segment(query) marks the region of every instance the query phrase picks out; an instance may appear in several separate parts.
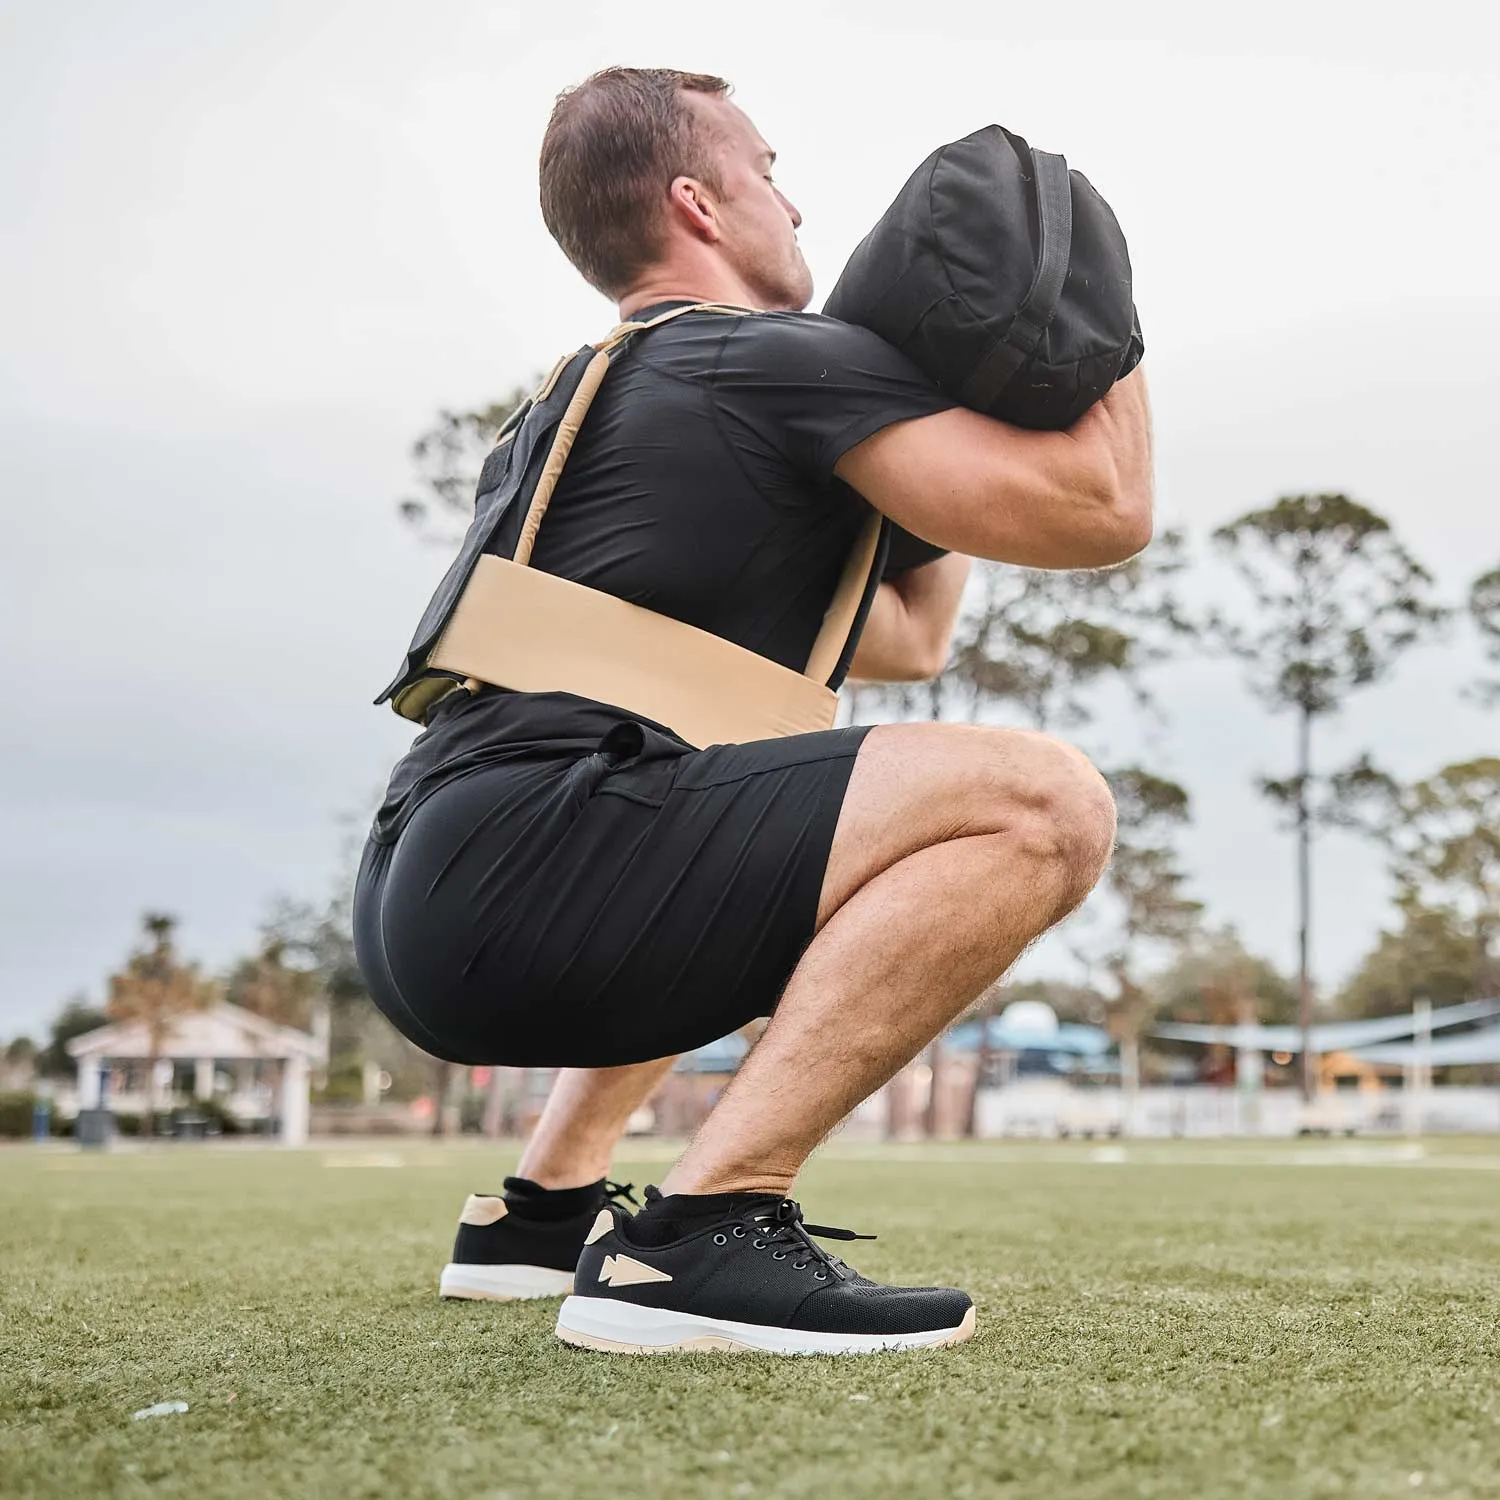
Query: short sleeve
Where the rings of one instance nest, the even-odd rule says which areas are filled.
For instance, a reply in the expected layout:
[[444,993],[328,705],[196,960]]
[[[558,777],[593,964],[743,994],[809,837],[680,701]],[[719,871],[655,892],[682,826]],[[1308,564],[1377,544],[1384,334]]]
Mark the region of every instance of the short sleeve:
[[890,526],[890,535],[886,560],[882,574],[883,579],[891,579],[948,555],[948,550],[922,540],[893,522]]
[[721,344],[713,377],[714,398],[720,412],[807,477],[827,483],[842,456],[861,441],[895,422],[936,414],[955,405],[900,352],[866,329],[813,314],[767,313],[742,318]]

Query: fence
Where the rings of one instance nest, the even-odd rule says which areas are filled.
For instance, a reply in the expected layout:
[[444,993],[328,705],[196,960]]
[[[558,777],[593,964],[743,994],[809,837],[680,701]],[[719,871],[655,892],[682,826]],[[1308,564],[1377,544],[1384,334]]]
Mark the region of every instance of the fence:
[[1215,1137],[1234,1136],[1289,1137],[1302,1133],[1500,1133],[1500,1088],[1441,1086],[1410,1094],[1391,1090],[1326,1092],[1308,1106],[1294,1090],[1241,1091],[1216,1087],[1141,1088],[1130,1106],[1119,1087],[1074,1088],[1059,1080],[1022,1080],[1003,1088],[981,1089],[975,1108],[975,1135],[982,1137]]

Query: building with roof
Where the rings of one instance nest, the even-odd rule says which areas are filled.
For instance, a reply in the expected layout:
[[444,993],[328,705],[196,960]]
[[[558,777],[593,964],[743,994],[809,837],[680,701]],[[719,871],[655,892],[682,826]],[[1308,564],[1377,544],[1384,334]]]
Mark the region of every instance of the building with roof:
[[327,1037],[281,1025],[225,1001],[177,1017],[153,1050],[145,1026],[138,1022],[112,1023],[75,1037],[66,1045],[78,1068],[78,1109],[141,1114],[193,1101],[215,1101],[247,1127],[274,1130],[285,1145],[299,1146],[307,1140],[312,1073],[327,1066]]

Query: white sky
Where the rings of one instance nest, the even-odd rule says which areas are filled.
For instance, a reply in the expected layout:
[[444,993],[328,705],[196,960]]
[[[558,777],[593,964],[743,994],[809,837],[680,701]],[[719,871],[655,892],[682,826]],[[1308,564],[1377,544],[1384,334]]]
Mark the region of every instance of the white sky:
[[[502,392],[613,321],[548,240],[536,207],[535,150],[555,91],[611,61],[721,71],[779,153],[778,178],[806,216],[803,241],[823,296],[851,248],[911,169],[940,142],[997,119],[1086,171],[1116,209],[1131,241],[1157,412],[1163,519],[1199,532],[1286,491],[1340,487],[1388,514],[1452,595],[1500,557],[1493,437],[1500,327],[1500,34],[1479,5],[1220,7],[819,4],[380,4],[34,0],[0,9],[0,496],[0,659],[8,689],[0,733],[0,1036],[36,1029],[72,989],[97,989],[148,905],[180,912],[186,948],[215,965],[245,948],[271,894],[321,895],[406,735],[400,720],[367,704],[395,666],[442,559],[402,531],[392,503],[408,486],[407,445],[439,404],[473,404]],[[1291,850],[1249,788],[1254,774],[1285,771],[1291,724],[1262,717],[1225,663],[1177,666],[1161,686],[1173,720],[1159,764],[1191,786],[1199,813],[1186,853],[1211,912],[1283,964],[1291,958]],[[1460,635],[1359,700],[1325,736],[1326,764],[1366,748],[1407,776],[1500,743],[1500,720],[1457,701],[1476,654]],[[1385,916],[1385,885],[1373,854],[1335,838],[1320,861],[1318,959],[1325,980],[1342,977]],[[1109,724],[1101,738],[1128,749],[1135,730]]]

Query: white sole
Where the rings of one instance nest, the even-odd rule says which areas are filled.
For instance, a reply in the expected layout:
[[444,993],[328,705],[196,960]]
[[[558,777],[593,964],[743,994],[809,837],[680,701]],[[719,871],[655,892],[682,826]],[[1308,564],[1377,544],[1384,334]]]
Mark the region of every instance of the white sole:
[[865,1354],[908,1349],[947,1347],[967,1341],[975,1332],[975,1310],[971,1307],[957,1327],[916,1333],[880,1335],[815,1332],[744,1323],[658,1309],[607,1299],[570,1295],[560,1310],[556,1330],[557,1338],[575,1346],[615,1353],[644,1354],[711,1351],[768,1353],[782,1355]]
[[511,1301],[566,1296],[572,1291],[573,1277],[571,1273],[543,1267],[521,1264],[488,1265],[459,1263],[450,1263],[441,1271],[439,1297],[452,1299]]

